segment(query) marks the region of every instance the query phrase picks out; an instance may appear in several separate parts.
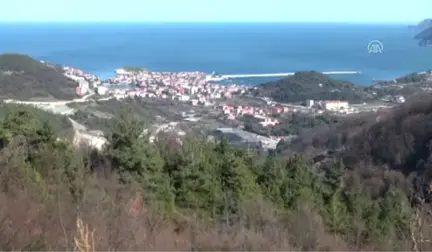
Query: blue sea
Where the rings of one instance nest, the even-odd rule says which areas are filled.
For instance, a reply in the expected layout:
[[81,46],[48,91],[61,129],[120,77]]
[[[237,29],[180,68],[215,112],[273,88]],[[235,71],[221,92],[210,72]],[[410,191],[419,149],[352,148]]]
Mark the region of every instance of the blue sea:
[[[392,79],[412,72],[432,69],[432,47],[418,47],[416,40],[411,39],[415,32],[404,25],[319,24],[267,23],[204,23],[200,24],[186,23],[181,24],[165,23],[41,23],[28,24],[24,23],[9,24],[2,23],[0,27],[0,52],[16,52],[28,54],[38,59],[80,68],[105,78],[113,75],[115,69],[124,66],[139,66],[156,71],[200,71],[233,74],[292,72],[305,70],[332,71],[354,70],[361,71],[362,75],[343,75],[335,77],[366,85],[373,83],[373,79]],[[384,46],[382,54],[368,54],[367,44],[372,40],[380,40]],[[256,84],[271,80],[271,78],[250,78],[241,80],[244,84]]]

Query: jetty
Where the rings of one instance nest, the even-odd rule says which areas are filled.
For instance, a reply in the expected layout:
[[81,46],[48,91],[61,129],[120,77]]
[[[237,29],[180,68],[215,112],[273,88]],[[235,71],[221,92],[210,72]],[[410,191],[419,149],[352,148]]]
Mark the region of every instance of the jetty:
[[[206,80],[209,81],[220,81],[228,79],[242,78],[267,77],[284,77],[291,76],[295,74],[295,72],[288,72],[284,73],[273,73],[251,74],[226,74],[228,75],[221,74],[217,74],[213,73],[209,75],[206,76]],[[361,74],[361,72],[359,71],[324,71],[326,72],[322,72],[322,74],[329,75],[346,75]]]

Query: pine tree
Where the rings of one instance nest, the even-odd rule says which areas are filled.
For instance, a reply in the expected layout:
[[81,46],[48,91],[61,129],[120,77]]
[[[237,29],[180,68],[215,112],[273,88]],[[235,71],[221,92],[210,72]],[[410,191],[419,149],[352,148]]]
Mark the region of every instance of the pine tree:
[[279,158],[274,156],[269,156],[266,160],[257,179],[257,183],[261,186],[263,194],[275,203],[279,205],[283,205],[283,198],[281,194],[282,187],[286,181],[286,174],[284,165],[283,161]]
[[116,123],[110,139],[110,144],[107,150],[111,157],[114,165],[120,176],[120,181],[124,183],[136,182],[144,189],[144,195],[149,196],[144,200],[155,200],[160,205],[165,205],[164,208],[172,208],[174,197],[172,192],[170,180],[168,175],[164,173],[164,161],[156,147],[149,143],[148,139],[142,135],[144,128],[144,124],[133,117],[131,111],[122,112]]
[[300,203],[311,203],[313,204],[318,203],[319,199],[319,187],[318,178],[312,166],[305,161],[300,155],[296,155],[286,163],[286,172],[287,176],[281,191],[282,191],[281,196],[282,195],[284,201],[284,205],[288,208],[299,206]]
[[220,156],[219,168],[218,166],[220,182],[222,190],[223,205],[221,209],[227,223],[230,223],[233,219],[238,217],[240,203],[248,199],[250,199],[256,194],[258,189],[255,182],[256,180],[252,171],[248,169],[243,158],[244,156],[238,150],[234,150],[233,147],[228,146],[227,141],[221,141],[221,142],[216,149]]
[[324,215],[328,225],[331,231],[337,233],[344,234],[349,227],[349,216],[347,207],[347,203],[346,199],[343,185],[344,179],[345,168],[341,160],[334,165],[326,169],[325,174],[323,181],[323,195],[325,206],[324,211]]
[[176,203],[181,207],[189,209],[199,209],[206,210],[213,214],[215,213],[215,208],[220,201],[221,189],[217,179],[215,179],[217,170],[215,165],[217,158],[214,154],[213,151],[207,143],[196,141],[190,141],[183,144],[182,152],[177,157],[177,161],[176,166],[171,173],[171,175],[176,192]]
[[409,201],[405,193],[399,189],[389,186],[385,193],[384,197],[381,202],[380,222],[381,226],[382,233],[387,234],[385,233],[394,232],[399,237],[406,235],[409,230],[412,212]]

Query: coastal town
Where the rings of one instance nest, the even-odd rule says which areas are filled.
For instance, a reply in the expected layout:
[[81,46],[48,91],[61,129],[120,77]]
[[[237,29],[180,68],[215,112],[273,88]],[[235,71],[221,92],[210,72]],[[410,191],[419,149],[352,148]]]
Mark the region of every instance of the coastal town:
[[[289,112],[303,112],[307,113],[320,114],[326,111],[335,113],[344,114],[356,113],[361,111],[356,106],[352,107],[347,101],[331,101],[326,100],[322,101],[306,100],[303,105],[286,104],[276,103],[265,97],[259,98],[265,101],[266,105],[257,107],[246,104],[241,104],[234,106],[226,104],[226,100],[230,99],[236,96],[247,95],[251,87],[246,85],[227,83],[229,84],[223,84],[216,82],[209,81],[211,76],[202,72],[153,72],[138,68],[130,69],[116,69],[115,76],[105,80],[101,80],[96,76],[79,69],[66,66],[64,68],[66,76],[75,80],[79,83],[76,92],[78,96],[83,97],[95,94],[101,97],[101,99],[114,98],[120,100],[130,97],[165,99],[170,99],[188,103],[194,106],[211,106],[218,109],[224,114],[228,120],[235,120],[238,116],[247,115],[251,115],[262,120],[263,127],[273,126],[279,123],[278,119],[271,116]],[[398,102],[403,104],[404,98],[398,96]],[[380,108],[375,106],[370,108],[370,110],[376,110]]]
[[[394,102],[385,104],[351,104],[347,101],[337,100],[307,100],[297,104],[275,102],[271,98],[253,95],[253,91],[257,88],[249,85],[231,83],[223,83],[219,80],[224,78],[214,73],[208,74],[199,71],[187,72],[156,72],[138,68],[121,68],[116,70],[113,77],[103,80],[97,76],[80,69],[68,66],[60,66],[64,75],[77,83],[76,94],[78,98],[62,101],[29,101],[5,100],[4,103],[16,103],[32,105],[51,112],[68,116],[79,133],[77,142],[85,141],[101,149],[106,140],[101,132],[95,134],[87,130],[76,121],[71,119],[77,110],[71,105],[80,103],[85,104],[114,100],[121,102],[128,98],[145,101],[173,102],[187,105],[190,109],[186,111],[177,111],[181,114],[187,113],[194,114],[194,110],[206,109],[209,114],[214,114],[222,124],[214,123],[212,127],[215,127],[217,131],[240,136],[249,147],[250,142],[257,143],[267,149],[275,149],[280,140],[294,137],[290,135],[265,135],[244,129],[246,121],[251,119],[261,127],[269,129],[285,122],[294,112],[314,117],[324,113],[342,116],[365,111],[376,111],[382,108],[387,108],[404,101],[403,97],[393,97]],[[155,132],[172,130],[180,122],[172,120],[157,124]],[[183,121],[200,121],[198,117],[190,116]],[[173,130],[178,133],[185,134],[179,130]]]

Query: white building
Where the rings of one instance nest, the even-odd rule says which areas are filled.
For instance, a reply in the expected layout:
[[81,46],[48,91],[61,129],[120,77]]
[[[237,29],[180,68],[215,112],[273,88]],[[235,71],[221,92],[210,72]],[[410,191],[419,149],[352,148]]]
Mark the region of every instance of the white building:
[[399,103],[404,103],[405,102],[405,98],[402,96],[397,96],[396,98],[396,102]]
[[180,101],[189,101],[190,100],[190,96],[186,95],[182,95],[178,98],[180,98]]
[[277,119],[268,118],[264,118],[266,119],[262,122],[259,123],[264,127],[273,126],[274,126],[280,123],[279,122]]
[[100,95],[104,95],[108,92],[108,88],[104,86],[99,86],[97,89],[97,93]]
[[350,106],[349,105],[347,101],[324,101],[323,104],[323,108],[326,110],[337,110],[346,109]]
[[307,108],[308,106],[309,108],[314,106],[314,100],[306,100],[305,104]]
[[129,72],[122,68],[116,70],[116,74],[120,75],[124,75],[129,74]]

